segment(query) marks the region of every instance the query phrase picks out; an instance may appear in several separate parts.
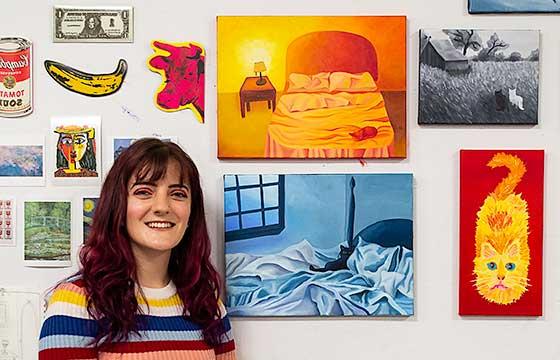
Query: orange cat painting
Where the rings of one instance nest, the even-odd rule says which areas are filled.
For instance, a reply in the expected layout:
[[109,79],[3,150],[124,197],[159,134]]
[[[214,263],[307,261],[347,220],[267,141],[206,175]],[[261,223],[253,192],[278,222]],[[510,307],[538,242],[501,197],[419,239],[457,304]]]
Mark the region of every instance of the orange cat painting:
[[479,293],[485,300],[499,304],[510,304],[518,300],[527,290],[529,279],[527,278],[530,261],[530,251],[528,245],[528,220],[529,216],[526,202],[520,194],[514,192],[517,185],[522,179],[526,171],[523,161],[516,156],[504,153],[497,153],[487,165],[492,168],[505,166],[510,172],[486,198],[477,214],[476,231],[476,256],[474,263],[475,285]]
[[540,150],[511,150],[507,151],[485,150],[461,150],[460,180],[460,248],[459,315],[503,315],[538,316],[542,314],[542,242],[544,159],[544,152]]

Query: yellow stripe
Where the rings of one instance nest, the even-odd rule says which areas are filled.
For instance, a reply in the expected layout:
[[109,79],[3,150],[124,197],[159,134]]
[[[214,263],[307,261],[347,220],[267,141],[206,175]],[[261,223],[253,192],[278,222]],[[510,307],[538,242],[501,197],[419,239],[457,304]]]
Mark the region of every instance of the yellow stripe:
[[[169,307],[173,306],[182,305],[182,303],[177,293],[171,297],[164,299],[148,299],[148,306],[163,307]],[[146,303],[143,298],[138,296],[137,299],[139,305],[142,304],[146,304]]]
[[57,289],[49,300],[49,305],[56,302],[64,302],[74,304],[79,306],[86,307],[87,305],[86,299],[85,295],[77,293],[73,291],[62,289]]
[[[78,306],[86,307],[87,303],[85,295],[77,293],[73,291],[64,289],[57,289],[49,300],[49,305],[56,302],[64,302],[74,304]],[[175,295],[169,298],[163,299],[148,299],[148,305],[156,307],[170,307],[179,305],[183,305],[177,293]],[[138,296],[137,297],[138,304],[147,304],[142,297]]]

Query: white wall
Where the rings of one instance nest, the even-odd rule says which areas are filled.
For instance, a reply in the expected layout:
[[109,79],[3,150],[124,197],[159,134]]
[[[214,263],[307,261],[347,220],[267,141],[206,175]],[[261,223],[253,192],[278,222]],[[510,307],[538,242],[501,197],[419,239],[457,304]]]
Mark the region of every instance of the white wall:
[[[160,1],[130,0],[135,9],[135,40],[133,44],[53,44],[51,37],[52,0],[3,0],[0,5],[0,35],[18,35],[30,38],[34,42],[35,110],[31,116],[12,120],[0,120],[0,133],[48,133],[50,115],[94,114],[102,117],[104,172],[110,155],[110,137],[117,135],[160,133],[175,134],[200,167],[205,193],[210,231],[214,244],[214,260],[223,267],[222,182],[223,173],[272,173],[413,172],[415,179],[415,253],[416,316],[406,319],[234,319],[233,324],[240,360],[306,359],[443,359],[449,356],[456,360],[487,359],[560,359],[560,345],[558,341],[560,306],[558,252],[559,231],[557,226],[560,172],[556,165],[560,155],[559,128],[560,34],[558,30],[558,16],[469,16],[466,10],[466,0],[281,0],[216,0],[208,1],[174,0]],[[357,160],[326,161],[219,161],[216,157],[216,60],[215,15],[374,15],[387,14],[408,16],[408,160],[370,161],[363,167]],[[459,148],[542,148],[546,149],[544,247],[544,315],[539,318],[462,319],[457,316],[458,240],[458,154]],[[471,27],[484,29],[541,29],[540,121],[536,127],[420,127],[416,124],[418,68],[418,29],[441,27]],[[206,45],[207,57],[206,90],[206,124],[200,125],[189,111],[167,114],[156,109],[151,100],[161,78],[147,69],[145,62],[152,52],[148,43],[155,38],[176,41],[195,41]],[[53,82],[44,70],[42,63],[48,58],[96,72],[112,71],[120,56],[128,61],[129,72],[122,90],[114,96],[96,99],[84,97],[68,92]],[[41,291],[77,269],[48,269],[24,268],[22,262],[22,240],[19,236],[16,248],[0,248],[0,286],[17,287]],[[82,187],[62,188],[49,185],[43,188],[0,188],[0,196],[16,195],[19,206],[25,198],[73,198],[74,233],[78,235],[80,225],[80,196],[95,194],[99,189]],[[72,3],[83,5],[115,5],[127,3],[121,0],[81,0]],[[137,121],[122,111],[124,106],[137,116]],[[73,239],[76,249],[81,240],[77,236]],[[72,4],[70,0],[56,4]]]

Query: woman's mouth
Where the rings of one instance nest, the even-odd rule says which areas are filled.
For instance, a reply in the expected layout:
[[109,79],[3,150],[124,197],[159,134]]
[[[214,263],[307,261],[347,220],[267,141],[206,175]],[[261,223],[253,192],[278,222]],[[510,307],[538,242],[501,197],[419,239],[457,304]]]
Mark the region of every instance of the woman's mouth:
[[166,229],[171,228],[175,226],[175,223],[166,221],[149,221],[151,222],[146,222],[145,224],[152,229]]

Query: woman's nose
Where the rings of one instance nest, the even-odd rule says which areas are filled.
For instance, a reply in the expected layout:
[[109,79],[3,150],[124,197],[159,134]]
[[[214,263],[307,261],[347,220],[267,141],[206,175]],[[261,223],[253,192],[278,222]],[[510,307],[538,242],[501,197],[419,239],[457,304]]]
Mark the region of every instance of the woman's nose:
[[168,213],[169,211],[170,206],[169,202],[169,198],[166,193],[161,193],[157,192],[154,198],[153,209],[154,213]]

